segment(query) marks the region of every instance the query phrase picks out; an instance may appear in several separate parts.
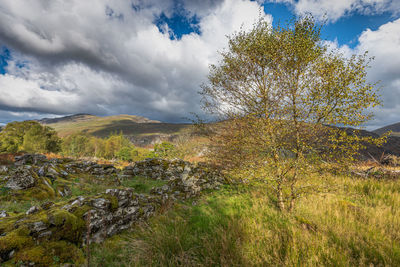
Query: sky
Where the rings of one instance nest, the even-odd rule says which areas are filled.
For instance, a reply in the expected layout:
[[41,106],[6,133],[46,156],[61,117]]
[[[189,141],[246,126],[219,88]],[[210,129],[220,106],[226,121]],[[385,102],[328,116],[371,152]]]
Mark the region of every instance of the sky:
[[383,106],[374,109],[375,118],[366,125],[367,129],[374,129],[388,124],[400,122],[400,0],[195,0],[0,0],[0,123],[7,123],[11,121],[52,117],[81,113],[87,113],[101,116],[119,114],[138,115],[167,122],[184,122],[191,112],[202,115],[199,93],[201,84],[206,82],[210,64],[218,63],[220,51],[227,47],[227,36],[241,29],[248,30],[261,14],[272,26],[283,25],[292,17],[310,13],[320,22],[326,22],[322,35],[325,43],[340,50],[345,55],[360,54],[367,50],[375,58],[368,72],[368,82],[380,81],[379,88]]

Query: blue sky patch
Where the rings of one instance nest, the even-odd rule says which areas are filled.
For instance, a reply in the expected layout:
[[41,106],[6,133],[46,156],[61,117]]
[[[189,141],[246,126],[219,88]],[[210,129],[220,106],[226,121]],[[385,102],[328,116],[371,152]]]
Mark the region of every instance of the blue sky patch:
[[5,74],[6,72],[6,67],[8,66],[8,62],[11,58],[10,50],[7,47],[3,46],[1,47],[0,48],[0,74]]
[[[337,40],[339,45],[347,45],[351,48],[355,48],[358,44],[358,38],[361,34],[364,31],[368,28],[372,30],[377,30],[380,26],[393,20],[394,20],[393,15],[388,12],[375,15],[364,15],[353,13],[342,17],[334,23],[328,23],[323,27],[321,35],[323,39],[332,41]],[[264,3],[264,12],[273,16],[273,27],[279,25],[283,26],[287,25],[288,21],[295,16],[290,6],[284,3]]]
[[183,35],[193,33],[200,34],[199,23],[200,22],[197,16],[193,16],[189,18],[182,14],[178,12],[174,12],[174,13],[171,17],[167,17],[163,12],[159,17],[156,18],[155,23],[160,31],[164,33],[163,25],[167,24],[169,29],[174,33],[170,35],[170,39],[181,39]]
[[[347,45],[351,48],[355,48],[358,44],[358,37],[368,28],[372,30],[377,30],[382,25],[390,21],[394,20],[393,15],[389,12],[388,12],[377,15],[364,15],[353,13],[342,17],[334,23],[327,23],[322,30],[322,39],[333,41],[337,40],[340,46]],[[176,4],[175,11],[172,16],[168,17],[163,13],[155,19],[155,23],[161,32],[165,31],[162,25],[167,24],[172,33],[170,36],[171,39],[181,39],[182,36],[186,34],[195,33],[200,34],[199,23],[199,18],[195,16],[188,18],[183,7],[180,5]],[[263,5],[265,13],[273,15],[273,27],[280,25],[284,27],[289,21],[295,17],[293,9],[290,5],[283,3],[264,3]]]
[[264,6],[264,12],[273,16],[273,26],[275,27],[278,25],[282,26],[286,25],[288,21],[294,17],[294,13],[292,12],[290,7],[286,4],[282,3],[265,3]]
[[393,20],[392,14],[388,13],[384,13],[379,15],[370,16],[355,14],[348,16],[343,17],[334,23],[327,24],[323,29],[323,38],[331,40],[337,39],[339,44],[341,45],[345,44],[352,48],[358,45],[358,38],[361,34],[364,31],[368,28],[372,30],[377,30],[380,26]]

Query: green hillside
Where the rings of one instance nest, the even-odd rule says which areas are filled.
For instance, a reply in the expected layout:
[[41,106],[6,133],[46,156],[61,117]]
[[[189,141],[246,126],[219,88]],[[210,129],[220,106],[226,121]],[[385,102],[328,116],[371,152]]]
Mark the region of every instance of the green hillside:
[[102,117],[86,114],[79,114],[75,115],[53,119],[44,119],[40,121],[41,123],[49,126],[55,129],[61,137],[64,137],[74,133],[81,132],[89,133],[89,134],[100,137],[105,137],[113,133],[122,131],[124,135],[142,136],[151,135],[171,135],[181,133],[188,130],[190,128],[190,124],[186,124],[164,123],[138,116],[130,115],[119,115]]

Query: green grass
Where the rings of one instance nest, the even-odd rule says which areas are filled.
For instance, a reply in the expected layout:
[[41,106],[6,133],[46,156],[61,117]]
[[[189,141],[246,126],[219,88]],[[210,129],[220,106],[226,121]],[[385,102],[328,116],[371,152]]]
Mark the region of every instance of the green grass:
[[155,216],[146,224],[135,227],[133,231],[116,236],[102,244],[93,246],[92,257],[95,266],[255,266],[400,266],[400,199],[400,181],[366,180],[324,174],[324,178],[337,185],[334,193],[309,196],[300,200],[295,211],[289,214],[279,212],[274,205],[273,196],[266,193],[266,188],[260,185],[245,188],[227,187],[220,191],[211,193],[199,200],[197,206],[190,203],[181,203],[176,205],[166,213]]
[[146,177],[135,176],[134,178],[122,181],[121,185],[124,187],[132,188],[138,193],[149,193],[152,188],[155,187],[160,187],[166,184],[167,183],[166,181],[158,180],[153,180]]
[[23,212],[26,212],[30,207],[35,206],[39,206],[46,201],[32,200],[8,201],[2,200],[0,204],[0,210],[4,210],[9,213],[11,214],[15,214]]
[[106,189],[119,186],[118,180],[114,177],[110,176],[107,176],[103,178],[97,177],[93,175],[87,174],[79,174],[77,175],[71,175],[71,179],[67,183],[71,190],[71,197],[86,195],[93,195],[104,192]]
[[159,187],[164,185],[167,181],[154,180],[144,177],[133,177],[120,182],[116,176],[107,176],[103,178],[88,174],[81,173],[83,174],[78,174],[72,175],[67,179],[58,178],[51,186],[55,189],[60,185],[65,185],[70,189],[71,193],[69,196],[63,197],[58,196],[41,200],[34,200],[19,198],[9,194],[13,191],[0,186],[0,209],[12,214],[26,212],[32,205],[40,206],[43,202],[50,201],[57,203],[80,196],[92,196],[100,193],[104,193],[108,188],[133,188],[136,193],[141,193],[148,194],[153,187]]
[[157,180],[153,180],[146,177],[141,177],[137,176],[129,179],[125,179],[120,182],[116,177],[106,177],[103,179],[90,175],[85,174],[81,174],[77,176],[75,176],[69,184],[71,190],[71,194],[70,198],[73,197],[85,195],[93,195],[104,192],[106,189],[113,188],[133,188],[136,193],[149,193],[152,187],[159,187],[165,185],[166,181]]

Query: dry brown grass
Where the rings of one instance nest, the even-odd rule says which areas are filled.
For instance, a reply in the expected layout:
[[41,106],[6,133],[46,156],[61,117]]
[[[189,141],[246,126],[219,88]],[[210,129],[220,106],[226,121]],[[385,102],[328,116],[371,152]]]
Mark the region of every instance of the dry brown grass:
[[[260,184],[247,187],[227,187],[221,191],[207,195],[194,206],[189,203],[180,204],[166,213],[153,218],[148,225],[136,229],[132,232],[116,237],[112,243],[113,250],[109,250],[107,242],[96,249],[97,257],[102,256],[108,266],[400,266],[400,195],[400,180],[358,179],[354,177],[335,175],[324,173],[308,177],[316,182],[324,180],[332,185],[332,192],[323,194],[310,195],[300,200],[295,210],[291,213],[280,213],[276,208],[273,196],[269,195],[264,185]],[[117,239],[129,240],[122,246],[115,247]],[[119,251],[119,256],[113,251]]]

